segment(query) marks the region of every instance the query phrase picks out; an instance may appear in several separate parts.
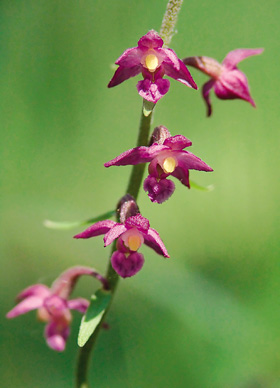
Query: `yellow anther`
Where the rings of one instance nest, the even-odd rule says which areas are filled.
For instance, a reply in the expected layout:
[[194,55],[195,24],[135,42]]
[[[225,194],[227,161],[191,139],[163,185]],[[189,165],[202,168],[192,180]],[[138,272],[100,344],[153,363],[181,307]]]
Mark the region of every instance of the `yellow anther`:
[[163,166],[162,166],[165,173],[171,173],[175,170],[176,166],[176,161],[173,157],[169,157],[165,159],[163,163]]
[[132,235],[128,237],[128,246],[131,251],[137,251],[141,245],[142,243],[141,239],[139,235]]
[[145,64],[147,68],[150,72],[154,72],[157,68],[159,64],[159,62],[157,56],[153,54],[150,54],[146,56],[145,60]]

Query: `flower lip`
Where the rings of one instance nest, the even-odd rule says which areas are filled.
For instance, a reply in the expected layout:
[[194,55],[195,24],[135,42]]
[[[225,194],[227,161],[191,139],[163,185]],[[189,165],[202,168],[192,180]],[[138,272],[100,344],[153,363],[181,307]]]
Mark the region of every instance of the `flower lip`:
[[58,322],[51,322],[46,326],[45,331],[45,336],[47,343],[49,347],[56,351],[61,352],[65,349],[67,339],[70,333],[70,330],[68,325],[62,322],[56,323]]
[[158,203],[160,204],[167,200],[173,193],[175,189],[175,185],[174,185],[173,181],[172,181],[168,179],[162,179],[158,180],[158,179],[150,175],[145,179],[144,184],[144,186],[143,184],[144,189],[148,194],[148,196],[152,202]]
[[125,278],[133,276],[142,269],[144,262],[144,258],[142,254],[137,252],[134,252],[130,253],[127,257],[124,253],[117,251],[115,251],[112,256],[111,259],[112,266],[115,271],[122,277]]

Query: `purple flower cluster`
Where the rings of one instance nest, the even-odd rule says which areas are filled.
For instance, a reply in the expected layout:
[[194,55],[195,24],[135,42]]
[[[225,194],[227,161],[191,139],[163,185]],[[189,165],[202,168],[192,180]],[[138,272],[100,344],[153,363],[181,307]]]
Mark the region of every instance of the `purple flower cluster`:
[[42,284],[36,284],[29,287],[22,291],[17,297],[18,304],[7,314],[7,318],[13,318],[26,313],[32,310],[37,310],[37,316],[39,320],[47,323],[45,330],[45,336],[48,346],[53,349],[60,352],[65,349],[66,341],[70,333],[70,325],[72,318],[71,310],[76,310],[84,314],[89,306],[89,301],[83,298],[68,299],[79,277],[86,275],[92,276],[99,279],[103,284],[107,288],[107,281],[93,269],[88,267],[77,266],[67,270],[58,277],[50,288]]
[[211,77],[209,81],[204,84],[202,93],[208,109],[207,115],[211,116],[212,110],[209,93],[212,88],[219,99],[242,99],[252,104],[255,108],[255,104],[250,94],[247,79],[244,73],[237,68],[238,63],[248,57],[262,53],[264,49],[237,49],[229,52],[221,64],[212,58],[202,56],[188,57],[180,60],[174,51],[168,48],[163,47],[163,41],[156,31],[152,30],[138,40],[138,46],[128,49],[119,57],[115,63],[119,66],[108,85],[109,88],[116,86],[124,81],[141,73],[144,79],[137,83],[137,88],[139,95],[148,101],[156,103],[168,92],[170,85],[170,81],[162,77],[166,75],[194,89],[198,89],[186,65],[194,67],[203,72]]
[[[152,30],[138,40],[138,46],[128,49],[114,62],[119,66],[108,85],[109,88],[116,86],[124,81],[141,73],[144,78],[137,83],[138,94],[149,102],[155,104],[169,91],[170,81],[163,76],[168,76],[193,89],[198,89],[186,65],[192,66],[211,77],[203,86],[202,93],[208,109],[208,117],[213,112],[209,92],[212,88],[219,99],[242,99],[256,106],[250,94],[246,76],[237,67],[238,62],[250,56],[260,54],[264,49],[240,49],[232,51],[227,55],[221,64],[214,59],[206,57],[190,57],[180,60],[172,49],[163,47],[165,43],[156,31]],[[106,163],[104,167],[134,165],[148,163],[148,175],[144,182],[143,187],[151,201],[160,204],[169,199],[176,187],[170,177],[176,178],[185,186],[190,188],[189,171],[194,170],[209,172],[213,169],[195,155],[184,149],[191,146],[192,142],[183,135],[172,136],[166,127],[158,125],[153,132],[149,146],[142,145],[128,150]],[[42,284],[35,284],[22,291],[17,298],[18,304],[7,314],[7,318],[13,318],[32,310],[36,309],[39,320],[46,322],[45,335],[48,346],[57,351],[63,351],[70,332],[70,325],[72,318],[71,310],[76,310],[84,314],[90,303],[84,298],[69,299],[78,278],[84,275],[93,276],[101,282],[104,290],[109,288],[108,281],[91,268],[78,266],[69,269],[60,275],[50,288]],[[111,265],[115,272],[123,278],[132,277],[142,269],[144,262],[144,255],[138,252],[143,243],[160,255],[168,259],[168,253],[157,231],[151,227],[148,219],[142,216],[133,197],[129,193],[118,203],[118,222],[107,220],[98,221],[82,232],[73,237],[77,239],[84,239],[104,235],[104,247],[115,242],[115,248],[111,258]]]

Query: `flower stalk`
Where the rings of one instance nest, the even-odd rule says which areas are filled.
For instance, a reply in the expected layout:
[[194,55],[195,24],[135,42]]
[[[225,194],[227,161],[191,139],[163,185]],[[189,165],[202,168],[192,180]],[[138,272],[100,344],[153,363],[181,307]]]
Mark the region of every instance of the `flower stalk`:
[[[76,388],[89,388],[88,378],[88,374],[90,357],[97,339],[100,330],[111,305],[118,283],[119,277],[113,268],[110,259],[109,262],[106,276],[108,281],[110,290],[112,294],[111,302],[107,308],[100,323],[91,337],[84,347],[81,348],[78,357],[76,377]],[[183,0],[169,0],[163,20],[160,32],[160,34],[166,46],[170,44],[177,19]],[[148,115],[145,111],[145,101],[143,101],[143,106],[141,110],[141,115],[137,142],[136,146],[148,146],[150,129],[153,115],[153,109]],[[132,195],[136,200],[139,192],[145,169],[145,164],[143,164],[133,166],[126,193]],[[116,251],[116,241],[112,248],[112,253]]]
[[168,3],[163,19],[160,31],[160,35],[164,41],[164,46],[168,46],[171,42],[171,40],[174,34],[174,29],[177,22],[178,15],[182,5],[183,1],[184,0],[170,0]]
[[[108,281],[110,290],[112,295],[111,302],[107,308],[105,313],[100,323],[93,334],[85,345],[85,346],[80,349],[77,362],[76,383],[76,388],[89,388],[88,379],[88,374],[90,357],[94,347],[101,328],[105,318],[110,308],[117,286],[119,279],[119,277],[113,268],[110,259],[109,262],[106,277]],[[127,194],[131,194],[136,199],[137,199],[144,173],[145,165],[135,165],[132,169],[127,189]],[[137,146],[148,145],[149,135],[153,112],[146,116],[144,114],[143,108],[142,108],[138,135]],[[113,245],[111,254],[116,251],[116,242]]]
[[[138,195],[144,173],[145,168],[145,164],[141,164],[139,165],[134,165],[132,169],[127,189],[127,193],[133,196],[137,200]],[[142,108],[141,115],[140,124],[137,145],[138,146],[148,145],[149,139],[149,135],[153,112],[151,112],[147,117],[144,112]],[[143,106],[144,108],[144,103]]]

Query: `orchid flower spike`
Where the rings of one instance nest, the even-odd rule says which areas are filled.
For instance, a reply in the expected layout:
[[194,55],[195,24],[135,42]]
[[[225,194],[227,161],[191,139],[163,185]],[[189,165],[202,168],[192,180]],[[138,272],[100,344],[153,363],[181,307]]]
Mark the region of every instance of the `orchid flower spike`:
[[[104,234],[104,247],[108,246],[115,240],[117,240],[116,245],[117,250],[113,254],[111,258],[111,263],[114,270],[123,278],[130,277],[140,271],[144,263],[144,256],[137,251],[143,243],[151,248],[157,253],[167,258],[169,257],[168,253],[157,231],[151,228],[148,220],[140,214],[133,196],[128,199],[126,195],[126,200],[120,205],[124,208],[120,210],[120,223],[109,220],[100,221],[94,224],[81,233],[74,236],[74,238],[81,239],[86,239]],[[126,207],[127,201],[131,202]]]
[[247,78],[244,73],[237,68],[237,64],[241,61],[250,56],[261,54],[264,50],[262,49],[237,49],[228,53],[221,64],[212,58],[202,56],[190,57],[183,59],[184,64],[194,67],[211,77],[211,79],[203,85],[202,94],[207,106],[207,116],[209,117],[212,112],[212,108],[209,94],[212,87],[217,97],[221,99],[242,99],[249,102],[255,108],[255,103],[250,94]]
[[107,281],[92,268],[80,266],[76,266],[68,269],[59,276],[54,282],[50,288],[42,284],[36,284],[29,287],[22,291],[17,297],[18,304],[7,314],[7,318],[13,318],[33,310],[37,309],[37,316],[39,320],[47,323],[45,330],[45,336],[48,346],[54,350],[60,352],[65,349],[67,339],[70,333],[70,325],[72,318],[71,309],[76,310],[84,314],[89,306],[89,302],[85,298],[68,299],[79,277],[83,275],[88,275],[93,276],[101,281],[105,289],[107,286]]
[[137,87],[139,95],[148,101],[155,103],[160,99],[168,92],[170,85],[170,81],[162,77],[166,75],[192,88],[198,89],[190,73],[185,65],[177,56],[174,51],[168,48],[163,48],[163,41],[156,31],[152,30],[138,40],[138,46],[133,48],[128,49],[119,57],[115,63],[119,66],[108,85],[109,88],[117,85],[128,79],[137,75],[142,72],[144,80],[138,82]]
[[148,147],[142,146],[134,148],[124,152],[112,160],[104,164],[105,167],[115,166],[134,165],[142,163],[150,163],[148,168],[149,174],[144,183],[144,188],[152,202],[161,203],[167,200],[173,193],[175,189],[175,185],[171,180],[167,179],[170,175],[180,180],[182,184],[190,188],[189,179],[189,170],[193,169],[201,171],[214,171],[206,163],[190,152],[183,150],[186,147],[191,146],[192,142],[182,135],[171,136],[167,128],[160,126],[155,128],[152,137],[152,144]]

